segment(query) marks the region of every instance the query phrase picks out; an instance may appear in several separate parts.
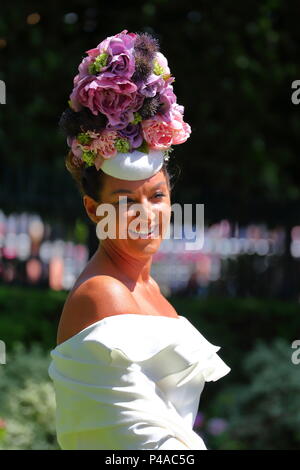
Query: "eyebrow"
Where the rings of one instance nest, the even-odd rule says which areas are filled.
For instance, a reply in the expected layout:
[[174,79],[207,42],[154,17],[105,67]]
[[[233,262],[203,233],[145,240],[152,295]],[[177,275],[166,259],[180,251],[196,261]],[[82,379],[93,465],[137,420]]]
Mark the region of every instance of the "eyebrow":
[[[110,193],[110,195],[113,195],[117,193],[123,193],[121,194],[128,193],[133,194],[133,191],[132,191],[128,189],[118,189]],[[165,185],[167,184],[163,181],[161,181],[151,188],[152,191],[159,187],[159,186],[163,184]]]

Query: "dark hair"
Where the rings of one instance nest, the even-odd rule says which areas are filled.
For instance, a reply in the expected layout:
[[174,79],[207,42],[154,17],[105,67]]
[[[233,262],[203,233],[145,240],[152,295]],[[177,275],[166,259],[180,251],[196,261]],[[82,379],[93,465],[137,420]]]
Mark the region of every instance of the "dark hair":
[[[93,165],[89,167],[77,167],[73,162],[73,154],[71,150],[70,150],[66,157],[65,162],[66,167],[71,174],[77,186],[81,195],[87,195],[94,199],[95,201],[100,202],[100,197],[101,191],[103,187],[104,182],[105,174],[101,169],[97,170],[95,166]],[[168,162],[164,161],[162,168],[162,170],[166,178],[167,182],[170,192],[171,192],[175,184],[172,180],[176,174],[170,173],[168,166]]]

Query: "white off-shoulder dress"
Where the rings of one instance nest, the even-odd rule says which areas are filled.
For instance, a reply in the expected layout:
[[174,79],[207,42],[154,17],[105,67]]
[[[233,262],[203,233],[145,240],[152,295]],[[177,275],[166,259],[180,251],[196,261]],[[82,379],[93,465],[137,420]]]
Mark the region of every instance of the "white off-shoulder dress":
[[56,401],[56,428],[58,445],[65,450],[91,449],[118,450],[207,450],[204,441],[193,429],[202,391],[206,381],[215,381],[232,371],[217,354],[220,347],[209,342],[192,324],[186,317],[180,316],[176,318],[163,316],[128,314],[122,314],[107,317],[92,324],[51,350],[50,354],[52,359],[48,369],[48,374],[53,381]]

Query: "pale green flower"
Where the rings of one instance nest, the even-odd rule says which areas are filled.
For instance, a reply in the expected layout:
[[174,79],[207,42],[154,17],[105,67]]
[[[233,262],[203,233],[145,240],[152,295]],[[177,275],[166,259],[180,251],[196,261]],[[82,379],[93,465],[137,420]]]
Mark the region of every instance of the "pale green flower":
[[115,141],[115,146],[118,152],[123,153],[129,152],[130,146],[128,139],[124,138],[117,138]]
[[87,163],[88,166],[92,166],[96,157],[96,153],[90,150],[86,151],[83,151],[82,154],[82,160]]
[[106,53],[100,53],[102,54],[98,55],[93,63],[89,65],[88,70],[90,74],[96,74],[96,73],[101,71],[102,67],[105,67],[107,63],[108,54]]
[[92,139],[90,136],[85,133],[81,133],[77,135],[77,140],[80,144],[85,145],[87,145],[91,143]]
[[161,75],[164,74],[164,68],[160,65],[156,59],[154,61],[154,66],[153,73],[157,75]]
[[141,115],[137,112],[132,113],[134,114],[134,120],[130,122],[133,124],[137,124],[142,121],[142,119]]

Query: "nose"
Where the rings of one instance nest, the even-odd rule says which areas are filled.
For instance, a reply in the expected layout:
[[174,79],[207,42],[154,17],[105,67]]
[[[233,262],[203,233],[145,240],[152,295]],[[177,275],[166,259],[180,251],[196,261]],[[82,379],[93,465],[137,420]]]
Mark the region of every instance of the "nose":
[[141,222],[141,223],[145,228],[150,229],[156,224],[158,223],[156,220],[156,216],[153,210],[152,205],[149,201],[144,202],[146,203],[141,203],[139,208],[140,212],[139,218]]

